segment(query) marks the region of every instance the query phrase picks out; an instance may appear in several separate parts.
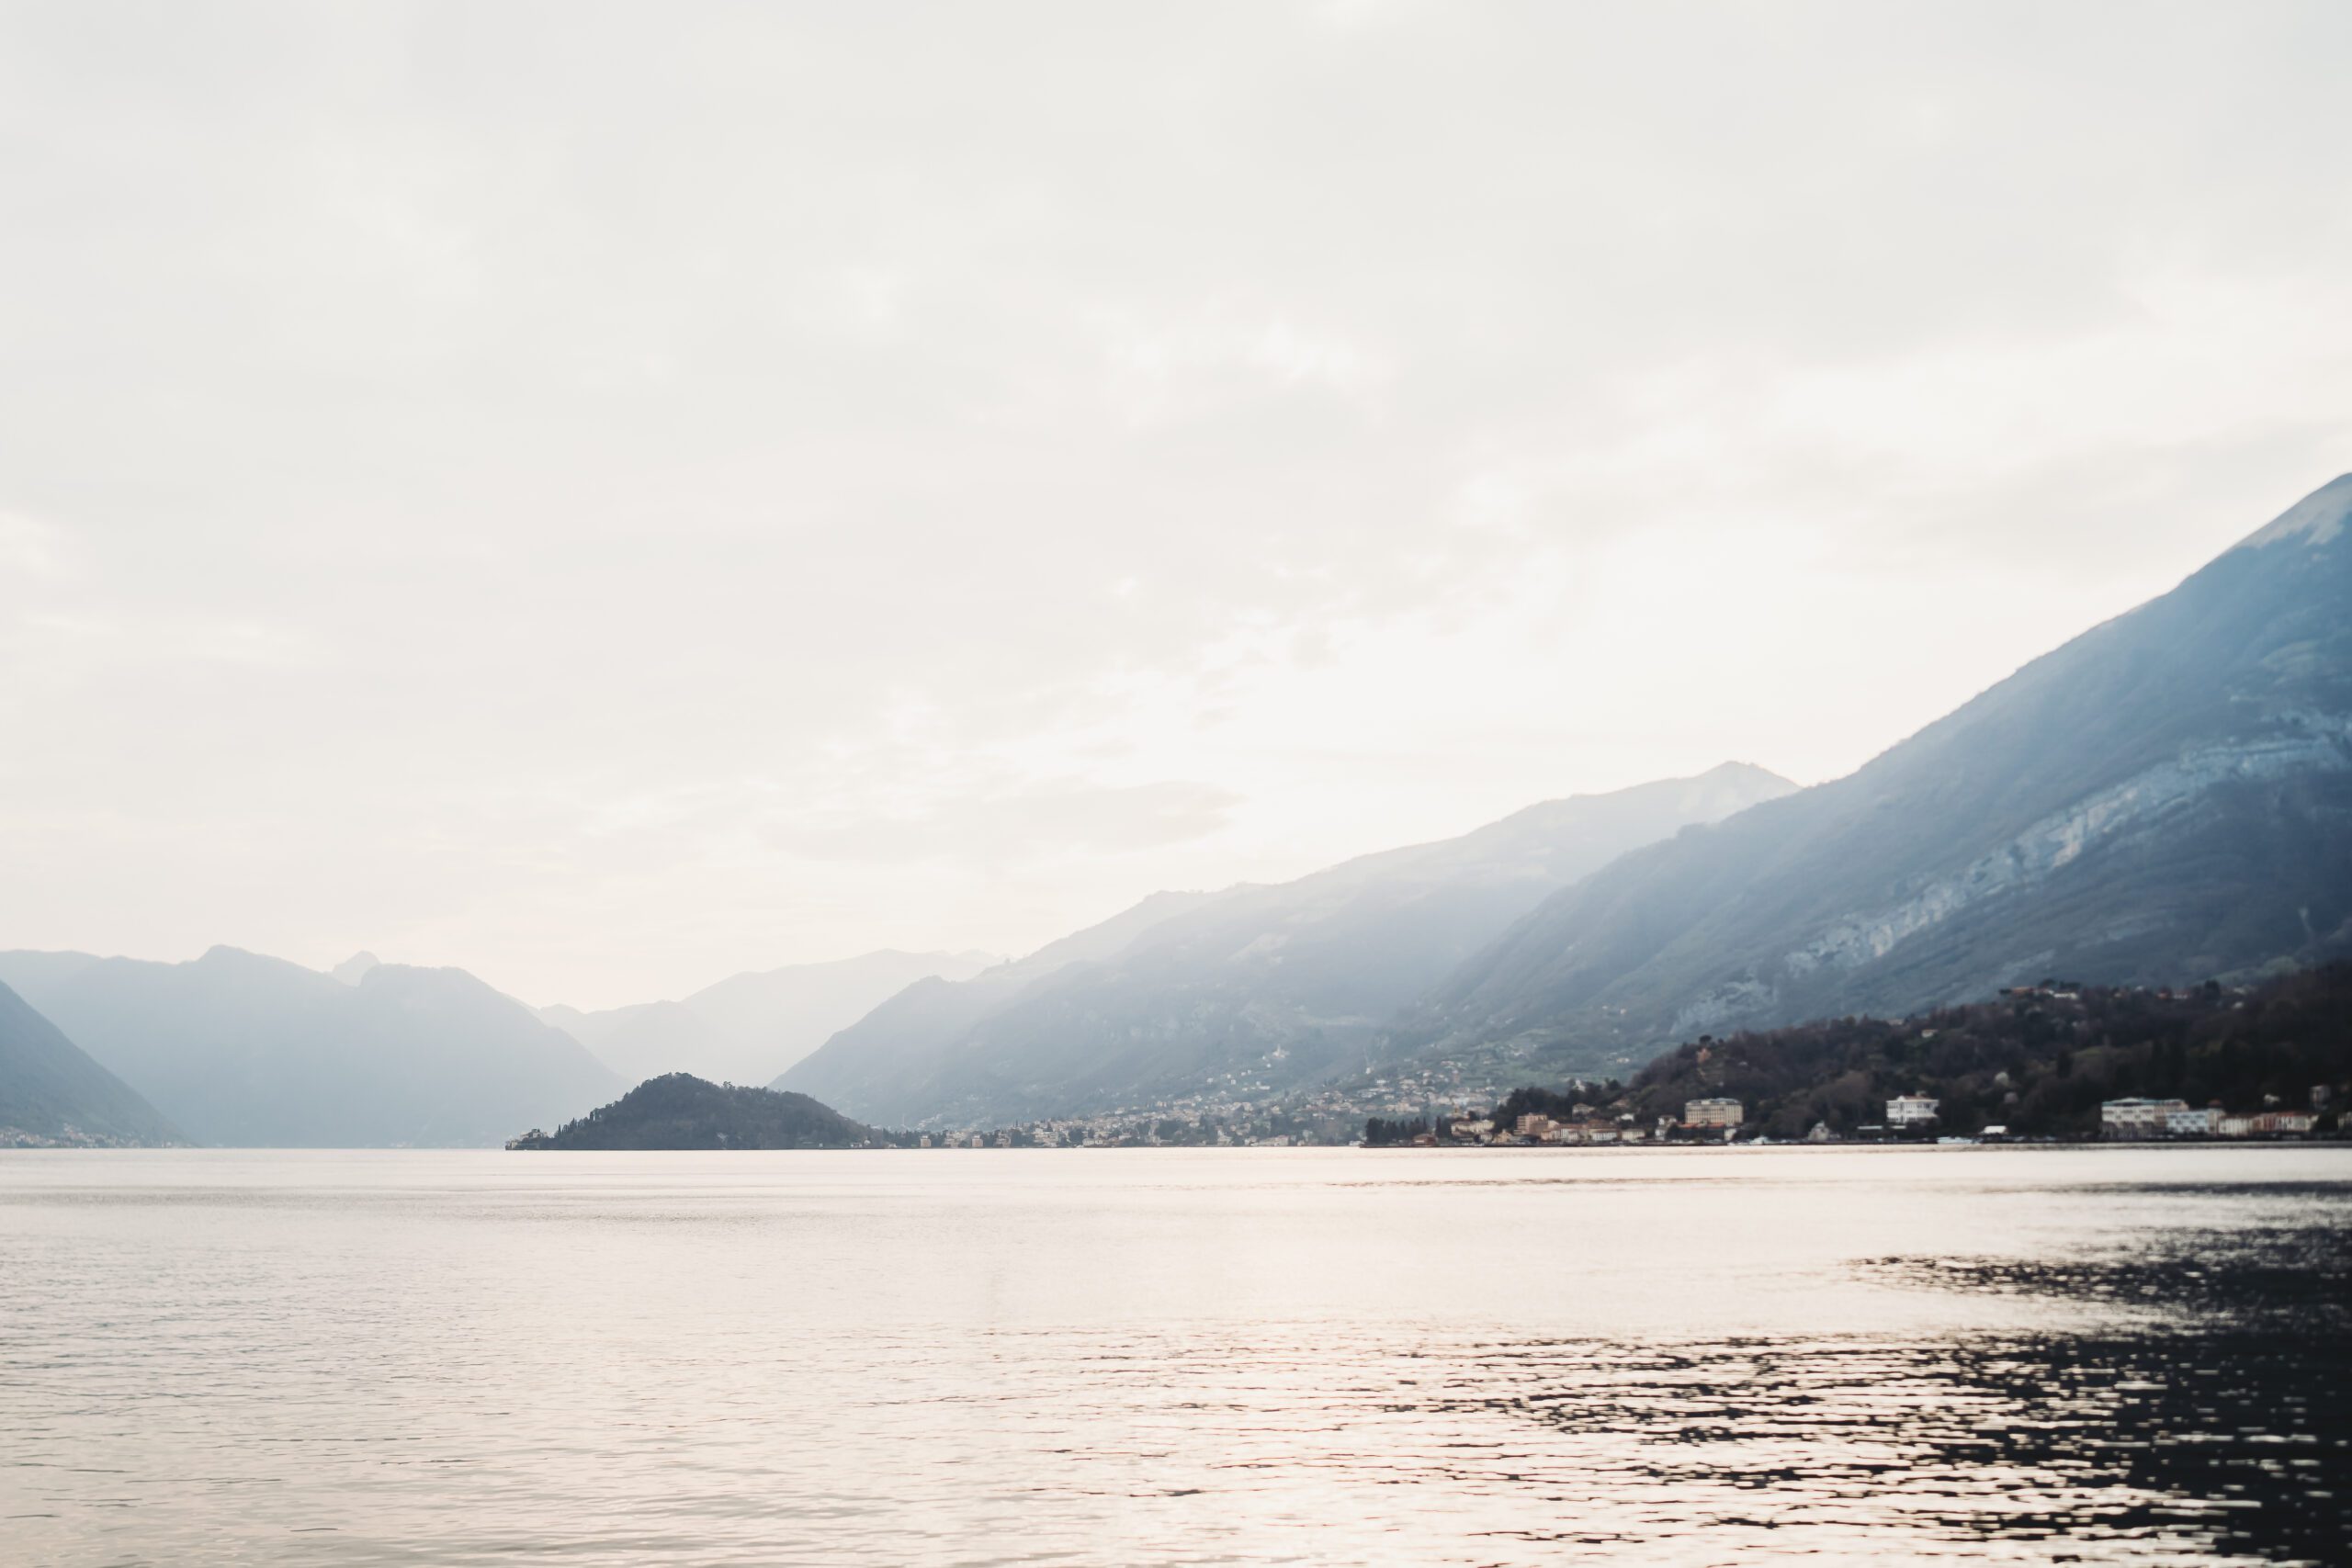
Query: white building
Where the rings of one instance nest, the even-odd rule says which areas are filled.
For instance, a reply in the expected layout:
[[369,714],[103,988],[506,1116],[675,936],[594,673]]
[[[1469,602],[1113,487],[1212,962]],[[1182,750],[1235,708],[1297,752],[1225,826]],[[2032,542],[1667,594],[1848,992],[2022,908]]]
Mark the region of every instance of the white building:
[[1733,1127],[1740,1125],[1744,1119],[1744,1108],[1741,1100],[1726,1098],[1713,1098],[1686,1101],[1683,1122],[1690,1127]]
[[2187,1112],[2192,1108],[2179,1099],[2161,1100],[2133,1097],[2101,1103],[2101,1127],[2103,1135],[2111,1138],[2135,1138],[2159,1136],[2168,1130],[2169,1117],[2175,1112]]
[[2212,1135],[2218,1134],[2224,1113],[2214,1108],[2193,1109],[2170,1110],[2164,1118],[2164,1129],[2169,1135]]
[[1923,1125],[1938,1120],[1939,1101],[1937,1098],[1916,1095],[1905,1095],[1890,1099],[1886,1103],[1886,1124],[1894,1129]]

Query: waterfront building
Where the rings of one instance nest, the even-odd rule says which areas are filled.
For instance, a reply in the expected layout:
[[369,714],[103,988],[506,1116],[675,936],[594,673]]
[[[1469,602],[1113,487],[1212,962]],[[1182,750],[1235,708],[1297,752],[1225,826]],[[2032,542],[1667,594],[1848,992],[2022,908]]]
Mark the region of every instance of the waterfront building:
[[2164,1121],[2164,1129],[2168,1134],[2176,1136],[2201,1136],[2213,1135],[2219,1132],[2223,1114],[2218,1108],[2188,1108],[2166,1111]]
[[2185,1112],[2190,1110],[2186,1101],[2177,1099],[2159,1100],[2142,1097],[2132,1097],[2101,1103],[2101,1132],[2105,1137],[2123,1139],[2159,1136],[2167,1131],[2170,1115],[2177,1111]]
[[1744,1121],[1744,1107],[1739,1100],[1727,1098],[1711,1098],[1686,1101],[1683,1122],[1689,1127],[1736,1127]]

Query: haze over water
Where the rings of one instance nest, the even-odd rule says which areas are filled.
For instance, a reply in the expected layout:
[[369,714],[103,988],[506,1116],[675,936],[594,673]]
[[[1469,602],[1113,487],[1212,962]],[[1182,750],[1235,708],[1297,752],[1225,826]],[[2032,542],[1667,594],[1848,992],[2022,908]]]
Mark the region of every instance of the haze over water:
[[1308,1150],[664,1155],[178,1151],[0,1155],[0,1525],[10,1562],[580,1563],[1537,1562],[1905,1561],[2335,1562],[2352,1550],[2343,1238],[2352,1210],[2352,1149],[1368,1152]]

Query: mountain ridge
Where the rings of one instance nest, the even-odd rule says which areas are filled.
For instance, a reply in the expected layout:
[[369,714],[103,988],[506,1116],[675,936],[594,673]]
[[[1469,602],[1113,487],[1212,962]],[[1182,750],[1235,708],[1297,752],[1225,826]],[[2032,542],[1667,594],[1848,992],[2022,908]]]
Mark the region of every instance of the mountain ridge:
[[1899,1011],[1969,998],[2051,968],[2110,981],[2203,979],[2188,971],[2324,961],[2352,943],[2352,641],[2342,607],[2352,601],[2352,543],[2341,525],[2352,494],[2351,475],[2323,487],[2160,596],[2071,639],[1855,771],[1692,836],[1644,850],[1546,900],[1398,1023],[1390,1050],[1457,1054],[1513,1042],[1571,1071],[1621,1066],[1702,1028],[1762,1027],[1844,1011]]
[[515,1126],[582,1111],[616,1088],[612,1076],[570,1036],[538,1020],[528,1008],[459,969],[378,964],[350,983],[287,961],[219,945],[186,964],[25,952],[0,953],[0,981],[17,987],[44,1015],[192,1138],[207,1144],[248,1146],[485,1145],[502,1141]]
[[1290,1084],[1329,1072],[1401,1006],[1542,896],[1634,846],[1738,810],[1796,787],[1754,764],[1725,763],[1699,775],[1535,804],[1461,836],[1361,855],[1283,884],[1237,886],[1211,895],[1161,896],[1125,913],[1118,942],[1090,934],[1086,955],[1046,966],[1034,954],[1031,975],[984,975],[959,992],[904,993],[776,1081],[888,1122],[991,1122],[1067,1113],[1209,1089],[1252,1074]]

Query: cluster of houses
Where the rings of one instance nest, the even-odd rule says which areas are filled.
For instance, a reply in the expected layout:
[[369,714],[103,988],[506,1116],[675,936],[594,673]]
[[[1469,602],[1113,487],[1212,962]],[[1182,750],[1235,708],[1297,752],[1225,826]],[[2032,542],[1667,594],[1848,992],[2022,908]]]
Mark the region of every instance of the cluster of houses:
[[1466,1112],[1441,1124],[1439,1131],[1422,1134],[1417,1142],[1487,1145],[1639,1145],[1669,1135],[1678,1127],[1734,1129],[1740,1125],[1745,1113],[1741,1101],[1725,1098],[1687,1101],[1680,1124],[1669,1117],[1659,1118],[1655,1133],[1638,1124],[1630,1114],[1610,1119],[1589,1105],[1577,1105],[1566,1120],[1541,1113],[1523,1113],[1509,1125],[1499,1125],[1488,1113]]
[[[1629,1122],[1589,1117],[1563,1122],[1547,1115],[1533,1113],[1520,1115],[1510,1134],[1491,1136],[1486,1141],[1577,1145],[1639,1144],[1648,1137],[1644,1129]],[[1480,1122],[1455,1123],[1456,1137],[1464,1124],[1476,1128]]]
[[[2318,1112],[2269,1109],[2258,1112],[2233,1113],[2216,1105],[2194,1108],[2182,1100],[2133,1097],[2101,1103],[2101,1134],[2108,1139],[2129,1140],[2188,1137],[2250,1138],[2305,1135],[2312,1132]],[[2313,1090],[2314,1107],[2324,1103],[2324,1090]]]
[[[1736,1135],[1745,1120],[1745,1104],[1736,1098],[1719,1097],[1686,1100],[1679,1122],[1670,1116],[1659,1117],[1654,1133],[1634,1124],[1632,1116],[1621,1116],[1614,1122],[1589,1117],[1590,1107],[1577,1106],[1574,1120],[1561,1121],[1540,1114],[1521,1115],[1511,1128],[1498,1128],[1485,1117],[1456,1120],[1446,1129],[1454,1142],[1494,1144],[1533,1143],[1569,1145],[1635,1144],[1669,1137],[1679,1131],[1720,1132],[1726,1140]],[[1888,1102],[1887,1125],[1892,1128],[1909,1128],[1934,1122],[1939,1102],[1928,1097],[1903,1096]],[[1815,1141],[1830,1141],[1826,1127],[1816,1129]]]

